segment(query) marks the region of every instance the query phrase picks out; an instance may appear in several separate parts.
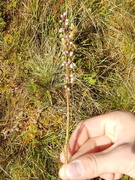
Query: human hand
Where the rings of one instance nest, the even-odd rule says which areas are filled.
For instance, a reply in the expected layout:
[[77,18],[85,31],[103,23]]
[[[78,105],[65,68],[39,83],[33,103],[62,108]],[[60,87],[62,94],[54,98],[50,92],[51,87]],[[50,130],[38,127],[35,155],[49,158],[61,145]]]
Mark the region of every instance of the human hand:
[[99,176],[107,180],[120,179],[123,173],[135,179],[135,115],[127,111],[116,111],[110,113],[94,117],[90,119],[85,120],[79,123],[79,124],[71,136],[69,143],[69,163],[65,165],[64,153],[61,153],[61,160],[64,164],[61,168],[59,172],[59,176],[64,180],[69,179],[81,180],[94,178]]

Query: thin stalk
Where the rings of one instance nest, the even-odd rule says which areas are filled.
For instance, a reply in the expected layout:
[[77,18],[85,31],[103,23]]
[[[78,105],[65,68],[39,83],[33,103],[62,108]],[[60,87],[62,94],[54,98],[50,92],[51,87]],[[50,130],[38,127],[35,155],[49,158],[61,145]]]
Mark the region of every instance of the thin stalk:
[[67,108],[67,113],[66,128],[66,133],[65,148],[65,153],[66,165],[68,162],[68,158],[69,160],[68,155],[68,146],[69,142],[68,144],[69,139],[69,135],[70,125],[70,89],[67,88],[66,90],[66,94]]
[[[70,92],[69,81],[70,71],[69,66],[66,66],[66,103],[67,109],[66,116],[67,114],[66,125],[66,132],[65,147],[66,145],[65,150],[65,155],[66,165],[68,162],[68,158],[69,160],[68,155],[68,146],[69,136],[70,122]],[[66,57],[66,62],[68,65],[69,61],[69,60],[67,56]],[[68,49],[66,46],[66,51],[68,51]]]

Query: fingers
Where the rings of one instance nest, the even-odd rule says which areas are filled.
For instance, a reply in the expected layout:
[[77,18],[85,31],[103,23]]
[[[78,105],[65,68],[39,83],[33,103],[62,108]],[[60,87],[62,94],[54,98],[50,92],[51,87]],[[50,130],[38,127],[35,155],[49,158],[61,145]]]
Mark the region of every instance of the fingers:
[[101,175],[100,176],[101,178],[107,180],[117,180],[122,178],[123,174],[117,173],[109,173]]
[[105,122],[107,122],[104,120],[108,118],[107,113],[106,115],[102,115],[89,119],[85,120],[80,123],[79,124],[75,130],[72,134],[69,142],[69,152],[72,156],[88,139],[89,139],[93,137],[98,137],[104,135],[105,126]]
[[[105,135],[109,138],[110,138],[113,143],[115,143],[118,141],[123,141],[128,137],[131,139],[133,139],[134,135],[135,117],[132,113],[124,111],[117,111],[94,117],[90,119],[85,120],[79,123],[79,124],[71,136],[69,143],[69,158],[78,151],[79,148],[90,139],[93,138],[99,137]],[[130,122],[129,124],[128,122],[129,120]],[[129,130],[130,128],[130,132]]]
[[104,135],[99,137],[89,139],[81,146],[75,154],[71,157],[70,161],[74,160],[80,157],[91,153],[95,153],[100,152],[110,147],[112,144],[111,140],[106,136]]
[[79,123],[79,124],[75,130],[72,134],[69,143],[69,152],[72,156],[88,139],[97,137],[102,136],[105,134],[107,134],[108,137],[111,138],[112,141],[114,141],[117,139],[112,136],[114,136],[114,132],[116,128],[118,119],[117,116],[120,113],[116,111],[117,112],[113,112],[106,114],[94,117],[83,121]]
[[[119,174],[125,173],[130,176],[133,177],[132,174],[132,172],[134,168],[134,161],[133,156],[130,155],[130,145],[125,144],[125,145],[120,146],[116,147],[115,145],[112,146],[106,150],[102,152],[98,153],[94,153],[85,155],[72,161],[68,164],[67,165],[63,165],[61,169],[60,170],[59,174],[62,179],[86,179],[93,178],[106,174],[121,173]],[[127,163],[128,165],[128,170],[127,167]],[[132,159],[132,163],[131,161]]]
[[119,173],[115,173],[114,178],[115,180],[120,179],[122,178],[123,174]]
[[115,174],[113,173],[107,173],[105,174],[104,174],[100,176],[102,179],[109,180],[114,180],[115,176]]
[[[111,141],[107,136],[103,135],[104,136],[89,139],[78,149],[76,153],[74,153],[71,157],[70,151],[69,154],[69,161],[71,161],[82,156],[87,154],[92,153],[100,152],[106,149],[112,145],[112,142]],[[65,158],[64,153],[65,152],[61,153],[60,158],[61,162],[64,163],[65,163]]]

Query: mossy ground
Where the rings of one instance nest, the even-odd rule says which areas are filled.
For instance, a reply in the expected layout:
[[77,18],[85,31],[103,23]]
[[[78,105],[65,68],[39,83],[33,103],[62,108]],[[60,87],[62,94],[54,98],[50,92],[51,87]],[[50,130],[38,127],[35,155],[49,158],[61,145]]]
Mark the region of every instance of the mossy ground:
[[[60,27],[60,16],[65,10],[68,7],[64,0],[1,0],[0,3],[1,8],[0,13],[0,48],[1,52],[0,57],[0,74],[1,78],[0,87],[1,94],[0,125],[0,180],[6,180],[10,179],[17,180],[58,180],[58,170],[61,165],[59,160],[59,156],[65,140],[66,110],[65,96],[63,86],[63,71],[61,65],[61,49],[60,36],[58,32]],[[106,0],[69,0],[68,14],[70,22],[73,28],[74,54],[74,61],[76,64],[75,75],[76,79],[72,89],[72,118],[70,126],[72,132],[78,123],[85,118],[115,110],[122,109],[129,110],[135,113],[135,29],[135,7],[134,0],[114,0],[110,1]],[[124,175],[123,180],[132,179]]]

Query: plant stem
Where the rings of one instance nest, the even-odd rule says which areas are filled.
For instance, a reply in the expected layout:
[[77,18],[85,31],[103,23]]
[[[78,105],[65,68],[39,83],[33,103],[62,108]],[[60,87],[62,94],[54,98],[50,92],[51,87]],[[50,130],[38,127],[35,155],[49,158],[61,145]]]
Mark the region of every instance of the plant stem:
[[[66,103],[67,109],[66,116],[67,114],[66,125],[66,134],[65,147],[66,145],[65,150],[65,156],[66,164],[67,164],[69,159],[68,156],[68,146],[69,136],[69,132],[70,126],[69,128],[70,124],[70,91],[69,82],[70,70],[68,65],[66,67]],[[69,60],[67,56],[66,57],[66,63],[68,64]],[[65,49],[68,50],[68,49],[69,48]]]
[[68,146],[69,142],[68,144],[69,138],[69,131],[70,127],[69,129],[70,121],[70,89],[68,88],[66,88],[66,94],[67,108],[67,114],[66,129],[66,136],[65,149],[65,153],[66,165],[68,162],[68,158],[69,160],[68,155]]

